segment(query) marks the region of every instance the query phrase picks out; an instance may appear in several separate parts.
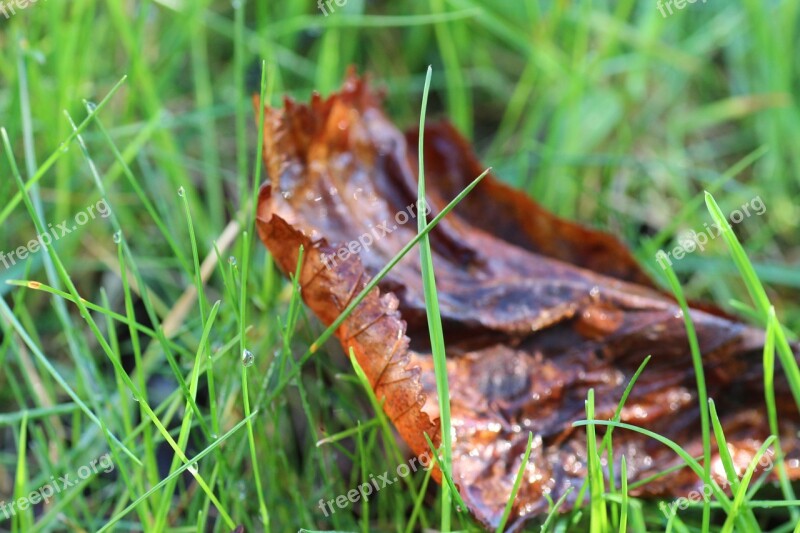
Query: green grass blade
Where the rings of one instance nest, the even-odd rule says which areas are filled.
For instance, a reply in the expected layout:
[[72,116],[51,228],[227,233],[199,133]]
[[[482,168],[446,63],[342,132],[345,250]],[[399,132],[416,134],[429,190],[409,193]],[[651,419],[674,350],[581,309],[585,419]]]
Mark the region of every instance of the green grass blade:
[[[452,471],[452,443],[450,413],[450,397],[447,372],[446,353],[437,293],[432,251],[428,234],[424,232],[428,224],[425,211],[421,207],[427,204],[425,190],[424,161],[424,140],[425,116],[432,72],[430,65],[427,70],[419,123],[419,154],[417,216],[419,234],[423,235],[420,245],[420,257],[424,296],[434,367],[440,413],[441,435],[441,443],[443,450],[443,461],[447,471]],[[442,488],[442,514],[441,530],[447,533],[450,529],[450,503],[449,486],[445,484]]]
[[512,490],[500,521],[496,529],[495,528],[496,533],[503,533],[518,493],[525,472],[527,468],[533,441],[533,433],[529,431],[529,436],[525,451],[513,485]]
[[[670,288],[675,296],[681,309],[691,353],[696,380],[701,423],[701,433],[703,445],[704,462],[703,482],[708,485],[711,479],[711,449],[709,411],[708,399],[704,374],[703,364],[696,332],[688,305],[679,282],[670,264],[664,264],[664,269]],[[703,520],[702,529],[704,533],[708,532],[710,527],[710,510],[708,498],[704,496]]]

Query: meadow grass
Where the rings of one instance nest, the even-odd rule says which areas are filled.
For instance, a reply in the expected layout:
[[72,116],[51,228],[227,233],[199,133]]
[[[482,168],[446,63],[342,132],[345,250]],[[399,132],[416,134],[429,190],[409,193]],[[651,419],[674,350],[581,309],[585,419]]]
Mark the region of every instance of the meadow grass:
[[[474,144],[485,165],[555,213],[616,234],[631,247],[643,266],[685,307],[686,298],[707,298],[768,331],[764,355],[765,407],[773,433],[778,426],[774,376],[786,375],[795,400],[800,402],[800,373],[788,347],[800,327],[799,260],[800,115],[795,100],[798,2],[770,0],[696,3],[663,18],[654,1],[494,2],[443,0],[371,3],[350,0],[327,16],[307,2],[142,2],[78,0],[33,3],[0,23],[0,199],[0,250],[7,254],[104,198],[112,214],[91,220],[20,261],[0,263],[0,498],[9,503],[109,452],[115,469],[91,475],[42,506],[0,517],[0,531],[198,531],[330,529],[353,531],[473,530],[476,526],[461,512],[458,496],[419,471],[366,500],[325,515],[319,505],[404,462],[406,453],[359,368],[330,337],[342,319],[325,329],[302,305],[297,277],[285,281],[255,235],[253,206],[263,174],[260,117],[254,117],[246,81],[256,65],[262,74],[253,89],[269,104],[335,90],[352,63],[387,90],[387,111],[404,128],[447,115]],[[709,478],[708,462],[655,435],[713,488],[713,498],[676,513],[672,500],[638,500],[621,463],[621,485],[603,468],[617,431],[644,431],[620,422],[619,413],[639,373],[634,375],[611,421],[595,420],[592,394],[585,405],[590,470],[575,509],[563,514],[561,497],[530,529],[552,531],[792,531],[799,518],[795,493],[777,453],[778,489],[732,471],[730,457],[722,457],[733,493],[729,497]],[[683,231],[700,228],[759,194],[768,209],[663,271],[653,257]],[[421,253],[440,398],[445,399],[444,345],[436,307],[435,270],[426,235],[442,216],[427,223],[401,253]],[[705,448],[725,438],[712,400],[699,393]],[[685,315],[699,391],[704,390],[701,361],[689,316]],[[444,438],[440,458],[448,479],[449,444]],[[397,261],[371,280],[372,287]]]

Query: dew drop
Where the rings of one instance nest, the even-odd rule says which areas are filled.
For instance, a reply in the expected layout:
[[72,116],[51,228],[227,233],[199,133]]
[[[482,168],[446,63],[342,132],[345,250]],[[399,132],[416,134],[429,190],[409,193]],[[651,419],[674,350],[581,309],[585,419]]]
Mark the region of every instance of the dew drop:
[[138,403],[139,402],[139,398],[134,394],[132,392],[131,397],[131,399],[136,402]]
[[96,111],[97,107],[97,104],[93,102],[86,102],[86,106],[90,113]]
[[180,197],[184,197],[185,193],[185,190],[183,186],[180,186],[178,190],[178,194]]
[[235,266],[237,265],[237,261],[235,257],[233,256],[229,256],[228,262],[230,266]]
[[246,349],[243,351],[242,358],[242,364],[244,367],[248,367],[253,365],[254,361],[254,356],[252,352]]
[[121,242],[122,238],[122,236],[121,231],[118,231],[113,234],[113,238],[114,242],[118,244]]
[[197,474],[198,470],[196,463],[190,463],[188,467],[187,468],[188,471],[193,474]]
[[63,152],[67,152],[69,149],[69,145],[66,143],[62,142],[59,147],[60,151]]

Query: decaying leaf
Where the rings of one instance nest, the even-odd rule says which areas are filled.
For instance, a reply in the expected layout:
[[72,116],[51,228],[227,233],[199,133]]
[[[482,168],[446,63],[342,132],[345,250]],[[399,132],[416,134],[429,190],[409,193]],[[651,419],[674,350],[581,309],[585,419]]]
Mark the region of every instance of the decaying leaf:
[[[588,389],[595,389],[597,419],[610,419],[630,378],[648,354],[652,357],[623,409],[622,421],[641,426],[674,440],[695,457],[702,455],[696,383],[682,314],[674,300],[656,288],[617,239],[553,216],[521,193],[489,176],[430,233],[446,342],[454,433],[453,476],[461,495],[478,521],[490,527],[499,523],[531,431],[535,442],[508,528],[516,529],[527,519],[548,510],[546,494],[555,500],[571,486],[579,487],[586,475],[586,433],[571,423],[584,418]],[[483,170],[465,140],[446,122],[426,126],[424,153],[429,205],[416,206],[417,133],[402,134],[383,114],[379,100],[364,80],[351,75],[340,92],[325,99],[315,94],[308,106],[287,99],[282,109],[265,108],[264,157],[270,181],[261,188],[258,209],[258,234],[286,274],[295,270],[300,244],[306,249],[300,279],[303,299],[324,324],[330,324],[374,275],[416,234],[416,213],[434,215]],[[406,256],[336,331],[343,348],[353,351],[401,436],[418,455],[426,451],[425,432],[438,444],[438,405],[417,253]],[[743,470],[768,435],[760,360],[765,334],[705,307],[691,310],[704,360],[709,396],[715,399],[736,466]],[[615,463],[625,454],[631,484],[681,463],[677,456],[664,446],[637,433],[619,430],[614,433]],[[782,377],[776,385],[789,476],[800,477],[797,410]],[[634,494],[684,496],[701,485],[696,475],[685,468],[640,487]],[[719,455],[714,454],[713,473],[719,479],[725,478]],[[564,510],[573,505],[577,490],[568,497]]]

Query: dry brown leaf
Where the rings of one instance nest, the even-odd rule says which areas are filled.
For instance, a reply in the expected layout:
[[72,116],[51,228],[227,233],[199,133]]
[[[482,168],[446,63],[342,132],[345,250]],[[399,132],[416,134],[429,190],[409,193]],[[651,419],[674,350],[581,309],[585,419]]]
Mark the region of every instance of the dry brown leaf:
[[[519,192],[489,176],[430,233],[447,351],[453,426],[453,476],[462,497],[477,520],[491,528],[498,524],[526,447],[528,432],[534,432],[534,445],[508,529],[516,529],[527,519],[547,510],[546,493],[555,501],[569,486],[580,487],[586,472],[586,433],[571,423],[585,418],[584,403],[589,389],[595,390],[597,419],[610,418],[629,380],[647,355],[653,355],[627,402],[621,421],[645,427],[673,440],[695,457],[702,454],[696,383],[682,315],[675,301],[654,287],[627,250],[611,236],[556,217]],[[325,99],[315,94],[308,106],[287,99],[282,109],[265,108],[264,157],[270,180],[259,193],[258,232],[283,272],[294,272],[300,244],[306,249],[300,280],[304,301],[324,324],[331,324],[372,277],[416,234],[416,133],[402,134],[383,114],[379,100],[364,80],[350,74],[341,92]],[[406,256],[338,329],[337,336],[345,350],[352,348],[396,429],[417,455],[428,451],[424,432],[439,442],[438,404],[417,252]],[[769,433],[760,371],[764,334],[705,306],[691,310],[704,360],[709,396],[715,400],[737,468],[744,468]],[[466,141],[444,121],[425,127],[425,160],[430,218],[483,170]],[[681,463],[676,455],[660,444],[631,431],[614,432],[615,463],[624,453],[631,483]],[[800,477],[797,410],[782,376],[776,385],[783,445],[791,478]],[[635,495],[684,496],[701,485],[698,478],[686,467],[633,491]],[[712,471],[719,480],[725,475],[716,452]],[[576,489],[562,509],[573,505]]]

